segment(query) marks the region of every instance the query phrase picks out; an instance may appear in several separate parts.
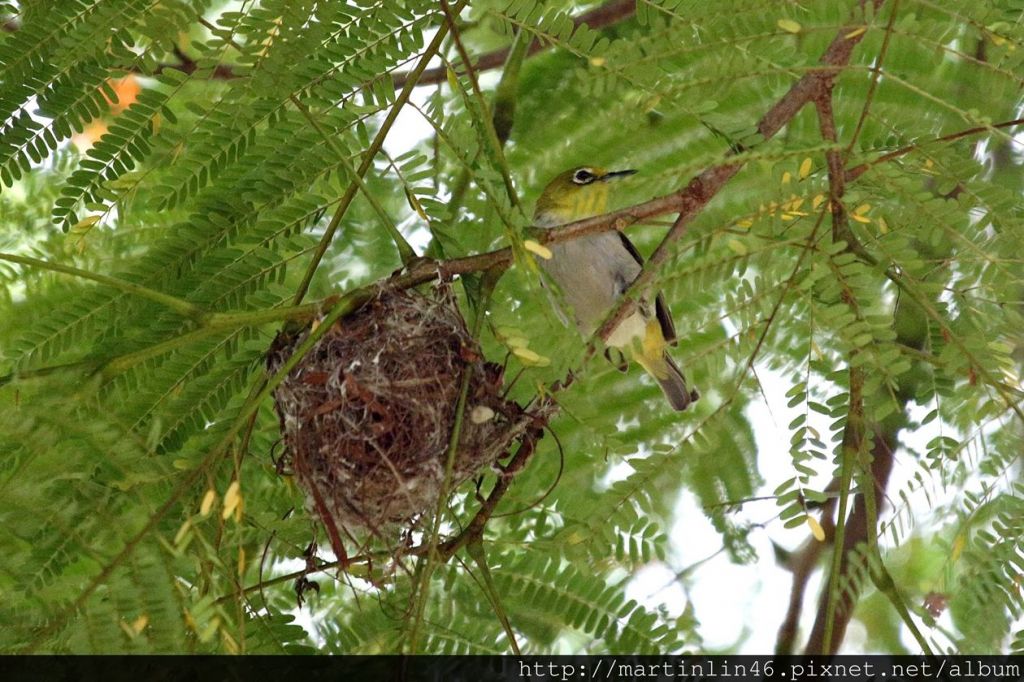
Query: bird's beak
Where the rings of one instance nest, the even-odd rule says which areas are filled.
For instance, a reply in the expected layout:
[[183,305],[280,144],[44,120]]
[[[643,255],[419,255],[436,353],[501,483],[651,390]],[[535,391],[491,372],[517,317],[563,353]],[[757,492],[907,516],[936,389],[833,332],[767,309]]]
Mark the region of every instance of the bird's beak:
[[623,170],[609,172],[600,179],[603,181],[610,181],[623,178],[637,173],[637,170],[633,169],[629,169]]

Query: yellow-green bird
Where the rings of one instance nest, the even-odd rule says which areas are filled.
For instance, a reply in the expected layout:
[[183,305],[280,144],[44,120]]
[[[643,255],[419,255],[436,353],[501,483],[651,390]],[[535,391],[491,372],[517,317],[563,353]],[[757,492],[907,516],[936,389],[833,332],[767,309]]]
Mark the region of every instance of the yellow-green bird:
[[[561,290],[565,302],[573,311],[577,326],[583,335],[590,336],[641,271],[643,259],[624,233],[614,230],[551,245],[552,258],[541,260],[541,265]],[[689,388],[683,373],[667,353],[667,347],[676,343],[674,324],[663,296],[658,293],[652,306],[648,300],[641,300],[635,311],[614,329],[607,340],[607,345],[626,351],[656,380],[673,408],[681,412],[700,397],[698,392]],[[611,182],[636,173],[632,170],[610,171],[595,166],[582,166],[563,172],[550,181],[537,200],[534,218],[536,226],[549,228],[604,213]]]

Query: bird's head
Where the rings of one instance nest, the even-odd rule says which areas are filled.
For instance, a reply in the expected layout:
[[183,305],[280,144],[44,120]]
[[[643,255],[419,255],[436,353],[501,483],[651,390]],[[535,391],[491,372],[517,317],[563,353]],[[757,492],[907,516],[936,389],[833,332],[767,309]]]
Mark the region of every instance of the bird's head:
[[595,166],[579,166],[563,172],[550,181],[537,200],[534,216],[536,225],[547,227],[566,223],[605,213],[610,182],[632,175],[636,170],[609,171]]

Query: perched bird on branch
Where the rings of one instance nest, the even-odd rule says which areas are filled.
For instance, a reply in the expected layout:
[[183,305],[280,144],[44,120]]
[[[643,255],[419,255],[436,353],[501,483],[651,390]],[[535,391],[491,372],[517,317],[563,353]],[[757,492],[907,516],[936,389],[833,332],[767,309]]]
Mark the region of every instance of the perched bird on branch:
[[[578,329],[586,336],[591,336],[641,271],[643,259],[628,238],[616,229],[550,245],[552,257],[541,261],[542,266],[561,290],[564,302],[572,309]],[[663,295],[658,293],[652,306],[649,300],[641,299],[634,310],[613,329],[606,340],[607,345],[629,354],[656,380],[673,408],[681,412],[700,397],[698,392],[689,388],[683,373],[667,353],[668,346],[677,343],[674,325]],[[613,182],[633,174],[635,170],[609,171],[598,167],[584,166],[565,171],[550,181],[537,200],[534,217],[535,224],[541,227],[553,227],[605,213],[609,189]]]

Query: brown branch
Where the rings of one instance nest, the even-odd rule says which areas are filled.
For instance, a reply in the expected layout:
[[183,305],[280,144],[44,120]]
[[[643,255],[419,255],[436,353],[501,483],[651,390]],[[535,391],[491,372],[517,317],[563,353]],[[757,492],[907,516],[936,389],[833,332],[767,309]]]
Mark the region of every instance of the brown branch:
[[[781,625],[777,637],[776,654],[791,654],[794,648],[807,583],[827,543],[835,544],[836,528],[833,518],[839,498],[834,497],[827,500],[822,509],[820,519],[825,541],[809,540],[790,562],[789,567],[793,574],[793,581],[787,613]],[[842,196],[845,188],[842,158],[835,146],[837,135],[832,106],[832,85],[828,84],[816,98],[815,102],[822,138],[833,145],[825,153],[828,172],[830,201],[828,208],[832,217],[832,228],[833,241],[838,241],[840,232],[849,232]],[[838,491],[848,483],[844,477],[833,479],[827,490]],[[851,386],[851,402],[854,393]],[[829,594],[826,586],[824,593]]]
[[[609,213],[565,224],[561,226],[534,231],[533,238],[542,243],[558,243],[609,230],[623,230],[634,224],[662,215],[679,211],[688,205],[685,189]],[[503,248],[498,250],[442,261],[420,259],[394,278],[393,286],[409,288],[443,277],[478,272],[497,266],[507,266],[511,260],[511,249]],[[956,140],[993,129],[1006,128],[1024,124],[1024,119],[1017,119],[983,127],[975,127],[905,147],[846,171],[846,183],[854,182],[873,167],[913,152],[927,144]],[[39,368],[0,377],[0,386],[17,376],[25,378],[43,376],[65,369],[95,367],[87,361]],[[290,314],[251,321],[251,315],[245,315],[245,320],[237,321],[237,327],[283,319],[306,320],[309,316],[307,308],[299,306]],[[373,284],[351,294],[357,297],[369,294],[377,285]],[[331,305],[337,294],[309,307],[313,309],[320,305]]]
[[[811,538],[787,560],[786,567],[793,575],[792,585],[787,612],[778,631],[775,653],[779,655],[791,655],[794,649],[808,581],[813,572],[824,549],[833,543],[835,529],[834,518],[838,497],[833,496],[827,499],[822,506],[819,518],[825,537],[824,542]],[[825,489],[826,494],[837,492],[839,488],[839,478],[834,478]]]
[[[863,489],[855,500],[853,512],[846,518],[847,499],[852,484],[854,467],[859,466],[865,433],[864,397],[863,393],[866,377],[865,369],[855,362],[859,349],[851,350],[849,405],[840,451],[841,465],[839,508],[833,538],[841,547],[834,548],[829,578],[822,590],[816,620],[805,650],[806,654],[833,654],[837,652],[844,638],[859,591],[859,585],[850,581],[855,550],[863,543],[874,540],[876,516],[870,514],[869,504],[875,501],[875,490],[868,489],[870,500]],[[842,156],[837,147],[838,140],[832,104],[832,88],[830,83],[815,100],[821,137],[832,146],[825,152],[827,166],[834,241],[846,241],[852,251],[863,250],[852,234],[843,201],[846,178]],[[879,432],[875,444],[875,459],[871,462],[870,477],[872,486],[881,484],[882,498],[892,469],[892,445],[877,428]],[[862,319],[862,315],[853,292],[842,280],[842,300]],[[895,430],[887,435],[895,442]]]
[[[635,12],[636,0],[612,0],[603,5],[573,18],[574,28],[584,24],[593,29],[602,28],[631,17]],[[494,69],[504,64],[511,48],[501,48],[477,57],[472,63],[472,68],[478,72]],[[417,86],[442,83],[447,79],[447,71],[444,66],[425,70],[418,80]],[[534,39],[527,51],[528,56],[546,49],[549,45]],[[407,72],[395,74],[394,81],[396,89],[403,86],[408,77]]]
[[[617,306],[609,315],[595,335],[604,341],[631,310],[631,300],[647,286],[660,266],[670,255],[673,243],[685,235],[690,222],[742,167],[743,163],[738,161],[705,169],[693,179],[679,193],[682,207],[673,225],[652,254]],[[795,83],[758,122],[757,131],[766,142],[792,120],[805,105],[831,88],[835,78],[849,62],[853,49],[864,37],[866,31],[857,31],[855,26],[843,26],[838,32],[820,59],[821,68],[809,71]],[[871,0],[876,11],[886,0]]]
[[977,134],[982,134],[990,131],[1024,125],[1024,118],[1018,118],[986,126],[978,126],[924,141],[907,145],[846,170],[844,179],[848,182],[854,181],[875,166],[888,162],[919,150],[925,146],[935,144],[954,141]]
[[[845,192],[845,176],[842,157],[838,150],[834,147],[825,151],[830,200],[829,208],[832,215],[832,231],[833,241],[848,240],[849,226],[842,198]],[[832,90],[830,86],[821,95],[815,103],[818,114],[820,132],[823,139],[834,145],[838,142],[832,102]]]
[[[846,543],[857,534],[848,529],[847,505],[853,478],[853,468],[862,446],[864,433],[863,402],[863,389],[866,377],[863,369],[854,362],[859,351],[855,348],[851,353],[849,372],[849,406],[839,455],[841,459],[837,518],[832,541],[841,545],[839,550],[833,549],[831,573],[821,592],[817,619],[820,624],[813,632],[806,651],[813,653],[835,653],[844,637],[846,625],[852,612],[852,604],[844,604],[840,599],[840,592],[848,596],[850,591],[841,590],[841,581],[848,573]],[[830,196],[829,208],[832,218],[832,236],[834,242],[853,242],[843,199],[845,190],[843,160],[836,147],[838,140],[832,103],[833,89],[830,82],[816,97],[815,104],[821,137],[833,146],[825,152]],[[842,300],[861,318],[856,298],[844,281],[840,280]],[[837,618],[839,622],[839,637],[835,636]]]
[[[684,190],[663,196],[609,213],[577,221],[553,228],[538,229],[534,231],[533,238],[542,243],[548,244],[569,241],[587,235],[616,229],[621,230],[628,226],[652,217],[679,211],[688,201]],[[506,247],[494,251],[442,261],[423,259],[393,278],[393,285],[402,288],[407,288],[437,279],[481,271],[497,266],[507,266],[511,261],[511,249]]]
[[822,138],[833,146],[825,151],[830,198],[829,207],[832,217],[832,242],[846,241],[848,251],[852,252],[862,260],[872,265],[877,264],[877,259],[866,250],[851,230],[842,198],[845,192],[846,179],[844,154],[839,151],[837,133],[833,108],[831,83],[814,102],[818,113],[819,127]]
[[882,65],[888,52],[899,7],[899,0],[893,0],[881,47],[872,70],[872,77],[861,112],[849,142],[846,146],[843,157],[845,162],[859,138],[873,101],[882,72]]
[[[905,422],[906,404],[914,394],[914,382],[913,377],[902,379],[897,396],[902,406],[887,423],[875,426],[876,432],[871,471],[878,500],[884,500],[886,488],[893,464],[893,455],[899,432]],[[795,636],[804,583],[823,549],[822,543],[810,543],[793,562],[794,586],[790,602],[790,610],[780,630],[776,653],[792,653],[792,640]],[[877,164],[884,163],[915,151],[928,144],[952,141],[991,130],[1024,124],[1024,118],[996,124],[967,129],[931,140],[910,145],[845,171],[844,182],[853,182]],[[867,500],[861,495],[855,500],[853,512],[846,523],[848,534],[844,537],[843,560],[839,568],[844,576],[849,570],[848,554],[861,543],[868,543],[869,524]],[[925,340],[913,325],[900,324],[898,320],[911,314],[907,304],[894,310],[895,326],[900,331],[896,341],[904,348],[912,350],[923,348]],[[842,599],[833,628],[833,651],[838,648],[851,616],[856,585]],[[827,595],[823,593],[821,605],[807,648],[807,653],[819,653],[824,643],[823,638],[824,624],[822,616]],[[833,538],[834,527],[830,519],[826,532],[830,542]],[[927,356],[916,357],[915,362],[926,362]],[[908,336],[906,329],[914,329],[917,336]]]
[[[829,652],[823,652],[825,621],[825,603],[829,596],[827,586],[823,588],[817,616],[805,650],[805,654],[835,653],[843,640],[847,626],[853,614],[854,602],[860,586],[851,584],[838,595],[840,600],[837,606],[832,635],[832,642]],[[863,494],[858,494],[855,499],[853,510],[846,524],[846,530],[841,551],[840,575],[847,576],[852,566],[851,560],[858,546],[866,542],[868,533],[877,531],[868,527],[868,514]],[[897,444],[895,431],[876,434],[872,451],[871,476],[875,483],[876,490],[883,493],[876,498],[883,501],[894,462],[893,454]]]

